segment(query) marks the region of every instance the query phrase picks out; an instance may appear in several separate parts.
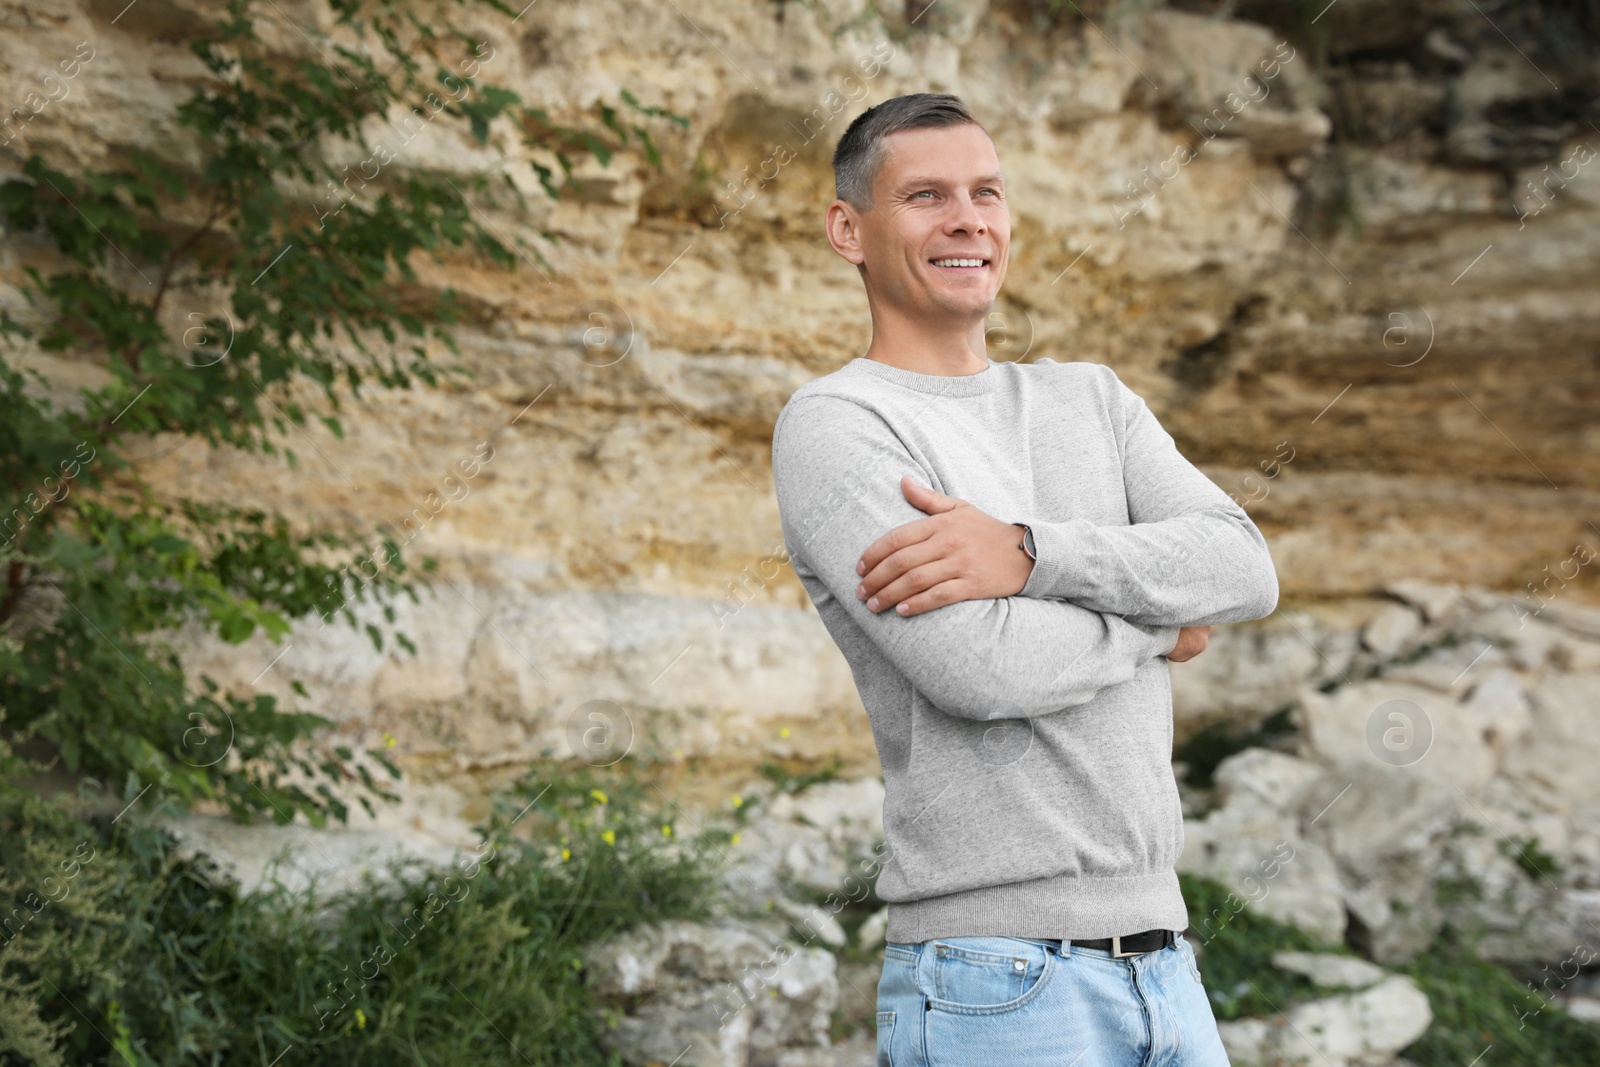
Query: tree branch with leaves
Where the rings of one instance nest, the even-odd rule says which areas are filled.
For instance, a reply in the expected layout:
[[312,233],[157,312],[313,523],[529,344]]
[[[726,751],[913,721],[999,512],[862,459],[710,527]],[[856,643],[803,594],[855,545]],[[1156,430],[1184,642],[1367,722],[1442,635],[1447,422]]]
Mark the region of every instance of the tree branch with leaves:
[[[464,315],[457,293],[420,284],[413,256],[469,255],[510,271],[519,256],[481,223],[455,181],[385,162],[355,192],[330,151],[356,144],[373,151],[363,130],[398,110],[459,126],[483,146],[501,115],[533,146],[550,150],[568,178],[581,151],[605,161],[635,139],[657,164],[649,123],[688,120],[621,94],[636,123],[603,102],[595,129],[564,126],[481,75],[487,42],[465,31],[436,32],[395,0],[331,0],[339,34],[380,43],[375,50],[324,40],[313,57],[285,57],[262,44],[254,0],[231,0],[225,17],[191,45],[210,76],[176,112],[203,155],[194,168],[136,151],[117,169],[69,174],[35,154],[0,190],[4,224],[51,246],[57,263],[50,271],[27,266],[29,321],[0,312],[0,339],[104,367],[106,385],[81,389],[73,404],[52,403],[44,376],[0,361],[0,534],[9,550],[0,595],[0,667],[9,730],[49,746],[69,770],[104,781],[130,800],[157,782],[180,808],[207,797],[244,819],[269,809],[276,821],[346,819],[345,785],[368,811],[400,771],[383,750],[320,749],[313,741],[332,721],[262,693],[225,693],[210,677],[190,678],[172,641],[180,627],[196,623],[232,644],[259,632],[281,641],[297,619],[344,619],[355,628],[369,602],[392,627],[399,595],[414,601],[433,559],[414,568],[392,537],[322,529],[298,531],[285,515],[191,499],[163,499],[145,483],[128,447],[144,435],[173,434],[298,462],[276,439],[315,418],[341,439],[340,393],[437,384],[466,370],[430,358],[429,339],[460,355],[451,332]],[[176,294],[207,295],[216,309],[172,324]],[[333,188],[337,211],[308,210],[304,189]],[[500,0],[456,0],[459,6],[517,16]],[[529,160],[546,194],[560,195],[551,169]],[[369,620],[364,629],[381,652],[385,633]],[[504,171],[497,176],[525,209],[526,200]],[[482,193],[493,179],[483,174],[466,184]],[[376,574],[355,574],[352,564],[373,561]]]

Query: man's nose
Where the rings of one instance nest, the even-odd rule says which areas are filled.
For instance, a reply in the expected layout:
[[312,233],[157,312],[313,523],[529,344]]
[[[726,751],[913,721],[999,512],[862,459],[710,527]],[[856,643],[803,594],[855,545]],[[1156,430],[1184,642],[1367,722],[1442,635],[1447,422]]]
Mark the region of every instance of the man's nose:
[[982,215],[969,195],[963,194],[953,197],[951,212],[946,224],[949,232],[965,232],[979,234],[985,232],[987,228]]

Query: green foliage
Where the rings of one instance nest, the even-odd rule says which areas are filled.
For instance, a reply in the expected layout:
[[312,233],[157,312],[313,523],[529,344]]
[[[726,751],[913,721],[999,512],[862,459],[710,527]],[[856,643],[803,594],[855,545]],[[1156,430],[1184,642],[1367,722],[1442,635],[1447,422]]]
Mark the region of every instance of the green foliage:
[[1402,1051],[1405,1058],[1421,1067],[1452,1067],[1473,1062],[1491,1044],[1496,1062],[1541,1065],[1545,1067],[1575,1067],[1600,1063],[1600,1031],[1570,1016],[1549,1000],[1563,985],[1557,978],[1546,991],[1517,979],[1503,967],[1479,959],[1443,941],[1413,959],[1405,968],[1428,997],[1435,1020],[1422,1038]]
[[1462,904],[1483,899],[1484,887],[1481,879],[1469,873],[1463,873],[1437,879],[1435,883],[1435,900],[1442,907],[1449,908]]
[[1329,949],[1303,931],[1265,916],[1254,904],[1215,881],[1180,872],[1180,885],[1191,919],[1191,929],[1202,942],[1200,962],[1204,982],[1217,1019],[1231,1020],[1249,1016],[1269,1016],[1288,1009],[1289,1004],[1316,996],[1320,990],[1305,977],[1274,968],[1270,955],[1281,950],[1326,952],[1346,949]]
[[1540,847],[1539,840],[1537,836],[1514,843],[1504,838],[1499,843],[1499,848],[1502,854],[1513,859],[1529,878],[1537,882],[1548,882],[1560,876],[1561,871],[1558,861],[1549,853]]
[[[687,840],[659,833],[672,813],[642,804],[643,788],[613,779],[605,782],[606,804],[587,795],[600,779],[571,778],[549,788],[532,777],[505,795],[483,831],[485,844],[450,867],[398,864],[386,883],[345,879],[312,892],[276,887],[247,896],[204,857],[181,857],[165,832],[133,824],[79,823],[57,806],[14,788],[0,792],[0,893],[24,914],[0,950],[0,1063],[55,1065],[70,1063],[267,1063],[287,1052],[284,1062],[338,1065],[410,1063],[611,1064],[600,1046],[601,1020],[585,986],[582,948],[649,921],[705,917],[715,888],[708,852],[717,836]],[[28,893],[53,897],[33,914],[23,902]],[[68,878],[61,862],[77,856],[77,870]]]
[[836,752],[830,752],[829,757],[822,766],[812,770],[792,771],[779,762],[766,761],[759,765],[758,771],[781,791],[787,793],[798,792],[812,785],[838,779],[843,763]]
[[[437,364],[430,348],[458,353],[451,330],[465,314],[455,292],[421,285],[412,261],[456,247],[506,269],[520,257],[477,221],[473,203],[451,178],[401,170],[387,141],[369,144],[367,129],[414,133],[422,122],[459,123],[484,145],[497,118],[552,154],[569,175],[578,150],[604,158],[635,139],[656,159],[646,128],[604,104],[598,130],[564,128],[485,77],[493,45],[454,30],[439,34],[394,0],[333,0],[338,21],[380,47],[318,42],[311,58],[291,59],[262,45],[254,20],[282,16],[275,5],[231,0],[219,21],[191,46],[212,76],[178,107],[174,123],[191,135],[200,158],[188,166],[133,149],[114,168],[71,175],[36,155],[0,187],[0,209],[10,236],[54,249],[54,267],[27,266],[27,321],[0,312],[0,338],[104,369],[104,381],[57,405],[44,378],[0,361],[0,530],[13,553],[0,573],[0,629],[15,639],[0,655],[10,726],[53,745],[66,769],[111,783],[130,801],[158,782],[162,800],[182,807],[204,798],[221,802],[240,819],[269,809],[277,821],[345,819],[350,795],[368,809],[398,772],[382,750],[319,755],[312,740],[330,721],[267,696],[224,693],[211,678],[187,676],[169,639],[181,627],[197,627],[235,645],[258,633],[280,642],[296,620],[343,621],[384,650],[386,638],[414,653],[405,635],[392,633],[398,596],[417,601],[418,575],[393,538],[354,531],[303,530],[283,515],[189,499],[160,499],[145,483],[129,441],[158,433],[204,439],[208,445],[297,459],[280,441],[315,420],[342,438],[341,394],[436,384],[465,372],[458,362]],[[646,120],[687,121],[623,93],[623,106]],[[470,0],[510,19],[518,13],[500,0]],[[335,164],[357,144],[367,159],[357,168]],[[541,183],[554,196],[551,170],[535,164]],[[464,183],[488,198],[484,179]]]

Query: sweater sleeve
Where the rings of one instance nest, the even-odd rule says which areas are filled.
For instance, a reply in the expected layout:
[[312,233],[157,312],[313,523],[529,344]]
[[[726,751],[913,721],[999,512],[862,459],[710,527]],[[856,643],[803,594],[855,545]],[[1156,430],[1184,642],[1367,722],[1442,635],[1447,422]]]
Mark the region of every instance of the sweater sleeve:
[[1032,526],[1038,559],[1020,596],[1060,598],[1140,624],[1194,626],[1236,622],[1264,617],[1276,609],[1279,591],[1275,568],[1264,537],[1239,504],[1183,456],[1142,398],[1127,387],[1110,367],[1103,367],[1113,398],[1109,408],[1118,427],[1130,526],[1098,526],[1080,518],[1057,522],[1037,522],[1019,516],[1007,519]]
[[1143,663],[1171,651],[1178,639],[1178,626],[1143,626],[1066,601],[1012,597],[961,601],[907,618],[890,609],[875,614],[856,595],[856,563],[867,546],[890,529],[927,516],[905,499],[898,480],[905,473],[934,488],[934,478],[912,455],[888,423],[863,405],[836,396],[816,395],[792,399],[776,421],[772,447],[773,476],[785,541],[797,573],[816,577],[807,587],[820,610],[826,597],[839,602],[851,623],[935,706],[950,715],[978,721],[1039,716],[1089,701],[1100,689],[1130,681]]

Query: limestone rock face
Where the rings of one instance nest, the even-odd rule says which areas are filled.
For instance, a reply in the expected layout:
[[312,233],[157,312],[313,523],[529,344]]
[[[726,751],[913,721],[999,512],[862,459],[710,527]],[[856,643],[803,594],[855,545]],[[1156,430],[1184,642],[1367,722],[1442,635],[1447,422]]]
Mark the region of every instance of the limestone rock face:
[[[397,165],[464,175],[505,173],[531,194],[528,217],[488,208],[506,234],[549,229],[551,270],[497,274],[465,260],[418,269],[485,306],[485,321],[460,336],[472,384],[353,401],[344,441],[308,428],[317,459],[301,470],[179,442],[151,442],[140,470],[158,490],[279,508],[301,523],[404,525],[444,565],[433,599],[400,619],[422,650],[417,659],[375,653],[356,632],[302,624],[289,653],[264,641],[233,648],[194,641],[193,662],[231,685],[287,693],[298,677],[320,710],[400,737],[400,755],[463,771],[568,750],[570,718],[595,699],[616,703],[640,737],[654,721],[676,733],[666,750],[703,754],[769,737],[773,718],[809,724],[795,752],[820,756],[835,741],[870,762],[849,676],[788,567],[766,469],[770,424],[794,387],[862,352],[869,330],[859,279],[820,239],[833,142],[868,103],[916,89],[958,92],[991,130],[1007,172],[1014,251],[991,337],[995,358],[1110,362],[1149,401],[1189,458],[1246,503],[1272,543],[1288,620],[1297,599],[1362,596],[1389,580],[1520,588],[1529,577],[1572,576],[1574,542],[1593,533],[1571,519],[1600,450],[1571,384],[1595,379],[1584,359],[1600,201],[1580,177],[1509,205],[1484,167],[1501,161],[1530,175],[1569,158],[1588,130],[1549,135],[1538,167],[1503,115],[1543,105],[1551,87],[1505,41],[1445,4],[1423,15],[1349,0],[1329,11],[1337,58],[1356,40],[1420,45],[1414,62],[1337,64],[1321,76],[1266,6],[1223,18],[1155,7],[1093,31],[1071,21],[1041,31],[1017,5],[945,0],[922,19],[848,3],[766,5],[710,0],[642,15],[606,0],[580,9],[532,6],[513,23],[488,10],[450,16],[496,49],[483,72],[563,120],[578,121],[625,90],[691,120],[655,131],[661,166],[627,150],[604,165],[582,157],[557,201],[540,193],[529,166],[542,156],[501,125],[484,148],[442,121],[397,146]],[[2,3],[7,67],[44,70],[88,40],[96,56],[0,150],[0,167],[15,170],[30,151],[76,166],[109,166],[127,145],[197,160],[171,110],[205,73],[182,43],[208,15],[191,0],[108,13],[66,0],[50,8]],[[1341,670],[1341,651],[1285,627],[1185,669],[1219,691],[1179,713],[1214,713]],[[1335,171],[1363,228],[1311,236],[1302,216],[1324,202]],[[0,304],[24,314],[22,263],[45,252],[20,235],[0,252]],[[311,55],[329,14],[311,6],[301,32],[269,20],[262,31],[287,56]],[[482,446],[493,458],[441,509],[423,506],[457,459]],[[1387,653],[1408,634],[1398,605],[1362,633],[1364,647]],[[26,352],[63,390],[98,373],[92,364]],[[1430,350],[1450,347],[1457,388],[1433,396]],[[1563,654],[1600,659],[1595,645],[1568,643]],[[1330,124],[1348,119],[1350,126],[1334,156]],[[1518,359],[1515,377],[1492,380],[1502,359]]]

